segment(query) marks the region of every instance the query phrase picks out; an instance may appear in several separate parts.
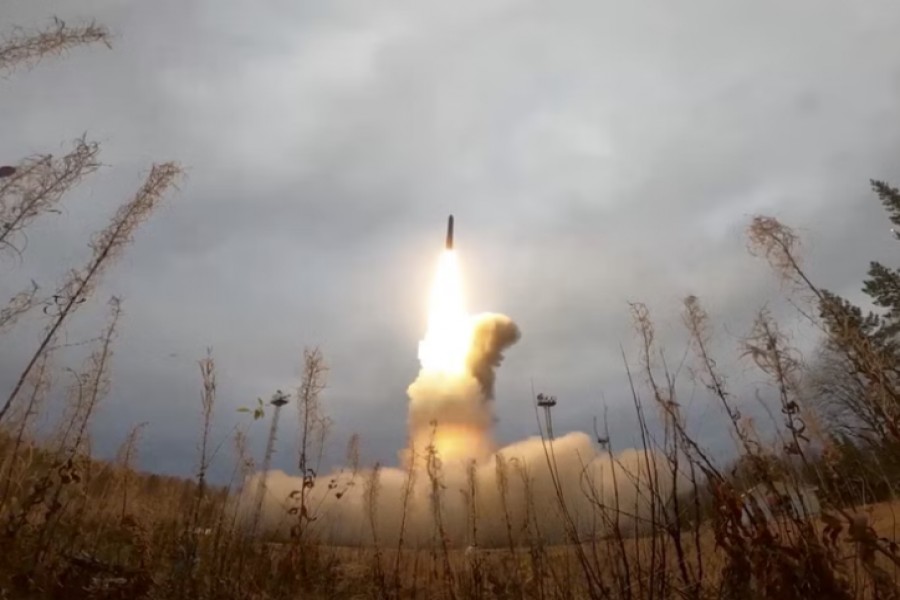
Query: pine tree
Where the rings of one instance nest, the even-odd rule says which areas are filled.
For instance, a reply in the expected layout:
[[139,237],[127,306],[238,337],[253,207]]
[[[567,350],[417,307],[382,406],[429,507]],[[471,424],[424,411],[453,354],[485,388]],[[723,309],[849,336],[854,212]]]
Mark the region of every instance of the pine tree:
[[870,182],[873,189],[881,200],[885,208],[890,214],[890,221],[896,225],[900,225],[900,190],[891,186],[885,182],[877,180],[871,180]]
[[[876,261],[872,261],[862,291],[871,298],[875,305],[886,310],[880,314],[871,312],[866,314],[858,307],[834,294],[826,292],[820,306],[820,311],[829,331],[834,334],[838,327],[846,328],[848,319],[851,324],[878,346],[885,349],[895,349],[895,341],[900,330],[900,269],[892,269]],[[883,182],[872,180],[871,185],[889,214],[891,222],[900,227],[900,191]]]
[[[900,443],[900,269],[892,269],[874,260],[870,265],[862,290],[882,312],[867,312],[845,299],[825,290],[820,291],[819,310],[827,336],[824,352],[840,359],[832,364],[844,365],[846,371],[828,373],[825,377],[819,376],[815,392],[821,395],[820,404],[838,403],[838,413],[853,416],[854,424],[841,423],[834,428],[856,430],[859,438],[878,445],[889,438]],[[887,211],[891,222],[900,227],[900,191],[881,181],[872,181],[871,185]],[[857,388],[859,397],[834,396],[831,392],[841,388],[840,381],[851,380],[860,383]],[[873,433],[878,434],[876,440],[869,437]]]
[[[868,273],[869,278],[864,282],[863,290],[873,301],[875,305],[887,310],[882,316],[883,322],[883,333],[887,339],[895,339],[900,331],[900,270],[887,267],[876,261],[872,261]],[[890,216],[891,222],[896,225],[900,225],[900,191],[884,182],[872,180],[871,184]]]
[[[872,299],[874,305],[886,310],[880,314],[872,312],[864,314],[862,310],[848,301],[830,292],[824,292],[820,305],[820,312],[832,337],[840,330],[846,331],[848,327],[855,328],[881,350],[895,355],[897,351],[897,338],[900,331],[900,269],[892,269],[876,261],[872,261],[862,291]],[[900,190],[884,182],[872,180],[871,185],[889,214],[890,221],[900,227]]]

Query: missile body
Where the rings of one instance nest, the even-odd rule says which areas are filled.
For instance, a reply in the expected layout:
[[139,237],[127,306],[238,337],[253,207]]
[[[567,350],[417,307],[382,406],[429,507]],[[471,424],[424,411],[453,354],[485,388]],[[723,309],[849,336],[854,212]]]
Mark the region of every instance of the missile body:
[[453,249],[454,222],[454,218],[451,214],[448,219],[446,239],[445,246],[447,250]]

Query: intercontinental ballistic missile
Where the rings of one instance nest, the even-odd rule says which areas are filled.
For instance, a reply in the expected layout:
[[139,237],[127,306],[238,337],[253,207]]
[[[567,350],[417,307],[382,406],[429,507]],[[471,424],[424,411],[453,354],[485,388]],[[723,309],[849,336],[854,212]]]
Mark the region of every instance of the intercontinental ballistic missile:
[[451,214],[448,219],[445,248],[449,250],[453,249],[454,222],[454,218]]

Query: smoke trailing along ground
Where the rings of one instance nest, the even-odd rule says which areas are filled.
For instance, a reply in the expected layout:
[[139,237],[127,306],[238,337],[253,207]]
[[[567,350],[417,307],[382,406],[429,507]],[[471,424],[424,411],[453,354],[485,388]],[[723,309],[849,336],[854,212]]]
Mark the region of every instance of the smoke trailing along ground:
[[[399,453],[401,468],[383,468],[354,472],[342,470],[316,480],[307,503],[317,518],[313,527],[323,541],[339,544],[397,544],[401,530],[406,544],[430,544],[443,537],[453,544],[501,545],[537,536],[548,543],[567,541],[567,523],[559,509],[561,494],[573,527],[582,535],[601,533],[616,516],[610,513],[608,521],[598,520],[598,505],[619,506],[626,515],[640,515],[648,510],[650,479],[657,479],[657,490],[665,495],[672,476],[659,478],[647,471],[665,463],[664,458],[629,449],[615,456],[599,452],[585,433],[570,433],[549,443],[538,436],[497,449],[492,436],[494,387],[503,352],[519,340],[521,331],[509,317],[489,313],[471,317],[466,313],[455,252],[448,250],[442,255],[432,291],[427,332],[419,347],[420,372],[409,388],[408,447]],[[275,471],[268,473],[261,523],[265,529],[287,531],[297,520],[289,513],[291,493],[300,489],[303,479]],[[245,515],[253,509],[253,499],[262,474],[257,474],[246,483],[240,502]],[[629,517],[618,515],[621,526],[627,526]]]
[[[444,465],[439,476],[442,485],[440,521],[449,542],[456,546],[475,544],[484,547],[505,546],[511,533],[514,543],[524,543],[531,537],[537,537],[548,543],[562,543],[568,539],[556,492],[540,438],[530,438],[510,445],[491,455],[472,470],[476,490],[474,509],[468,498],[471,474],[462,463]],[[373,540],[369,512],[370,495],[365,492],[376,476],[378,493],[374,498],[376,535],[380,544],[397,544],[402,520],[405,529],[404,542],[412,546],[428,545],[439,539],[432,497],[432,482],[424,468],[414,469],[410,480],[407,469],[384,468],[356,473],[337,472],[317,484],[310,504],[317,507],[316,531],[324,542],[343,545],[369,545]],[[559,483],[569,512],[580,536],[605,533],[607,524],[617,517],[612,507],[619,506],[620,525],[626,529],[635,523],[631,515],[645,515],[649,509],[647,459],[642,451],[626,450],[615,456],[598,453],[588,435],[578,432],[559,437],[553,444]],[[274,470],[267,481],[269,493],[262,521],[268,529],[286,531],[295,521],[287,512],[288,504],[281,501],[300,485],[299,479]],[[604,523],[597,503],[611,507]],[[408,485],[411,493],[405,516],[402,509]],[[472,512],[477,517],[477,540],[472,534]],[[651,464],[664,465],[662,457],[650,455]],[[248,482],[252,490],[255,479]]]

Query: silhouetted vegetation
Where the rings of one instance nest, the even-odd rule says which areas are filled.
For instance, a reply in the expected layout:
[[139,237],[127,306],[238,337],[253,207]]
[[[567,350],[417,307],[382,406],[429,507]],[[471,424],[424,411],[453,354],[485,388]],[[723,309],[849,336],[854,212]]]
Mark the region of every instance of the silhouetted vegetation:
[[[153,165],[144,184],[90,241],[91,257],[49,293],[35,285],[15,295],[0,312],[0,328],[13,328],[21,316],[34,311],[46,324],[12,387],[0,396],[0,598],[254,598],[689,598],[897,598],[900,561],[893,520],[900,475],[900,388],[897,335],[900,330],[900,272],[873,261],[863,288],[880,312],[867,312],[815,284],[802,267],[794,231],[772,218],[756,217],[747,230],[752,252],[768,260],[777,274],[816,302],[806,318],[822,332],[823,344],[811,368],[806,366],[770,314],[763,311],[742,343],[743,354],[770,382],[781,421],[775,439],[762,439],[741,414],[741,405],[756,401],[752,391],[731,390],[710,349],[715,331],[698,297],[685,299],[683,317],[697,378],[706,391],[706,400],[725,414],[741,452],[738,461],[724,465],[688,432],[677,393],[676,376],[666,365],[647,306],[635,304],[631,312],[641,349],[637,364],[626,363],[649,479],[639,500],[643,508],[610,501],[588,480],[581,491],[590,499],[594,531],[586,537],[569,512],[569,498],[555,476],[553,507],[535,505],[528,465],[498,458],[496,479],[508,542],[494,549],[480,546],[479,489],[472,469],[464,490],[447,489],[434,445],[422,450],[436,535],[429,547],[415,547],[405,541],[409,491],[399,506],[399,543],[388,545],[379,535],[380,466],[361,470],[357,437],[348,444],[348,469],[365,473],[366,520],[371,532],[368,548],[337,548],[323,543],[310,490],[323,485],[339,500],[346,490],[318,476],[329,425],[320,396],[325,384],[326,365],[318,349],[307,350],[297,391],[300,488],[281,500],[293,524],[287,539],[259,527],[259,504],[248,523],[232,502],[254,469],[242,431],[234,436],[236,463],[228,486],[210,486],[207,475],[215,453],[210,426],[216,407],[216,366],[211,354],[200,361],[201,415],[196,481],[134,471],[142,425],[132,427],[114,461],[92,458],[89,427],[109,390],[111,360],[121,314],[120,300],[109,299],[109,318],[81,369],[68,374],[67,410],[48,435],[34,430],[58,368],[53,359],[62,333],[83,304],[93,301],[97,282],[180,177],[177,164]],[[0,246],[10,262],[27,249],[21,241],[31,223],[54,212],[66,193],[98,167],[99,145],[81,138],[66,157],[33,156],[0,171]],[[57,20],[47,32],[15,32],[0,48],[0,70],[36,63],[42,57],[94,42],[109,42],[105,29],[94,25],[73,28]],[[463,492],[469,512],[466,550],[451,545],[441,517],[447,495]],[[900,224],[900,192],[881,181],[872,186],[895,224]],[[542,510],[563,515],[565,545],[547,544]],[[546,468],[558,474],[550,422],[542,422]],[[792,494],[816,487],[821,510],[797,502]],[[287,397],[279,394],[273,408],[261,402],[253,416],[273,419]],[[596,436],[611,465],[617,460],[607,432]],[[652,434],[645,410],[662,416],[662,434]],[[512,500],[525,504],[524,519],[513,518]],[[511,481],[522,483],[523,498],[510,498]],[[262,465],[269,465],[273,445],[270,441]],[[268,494],[264,478],[253,493]],[[278,423],[271,421],[270,440],[274,440]]]

